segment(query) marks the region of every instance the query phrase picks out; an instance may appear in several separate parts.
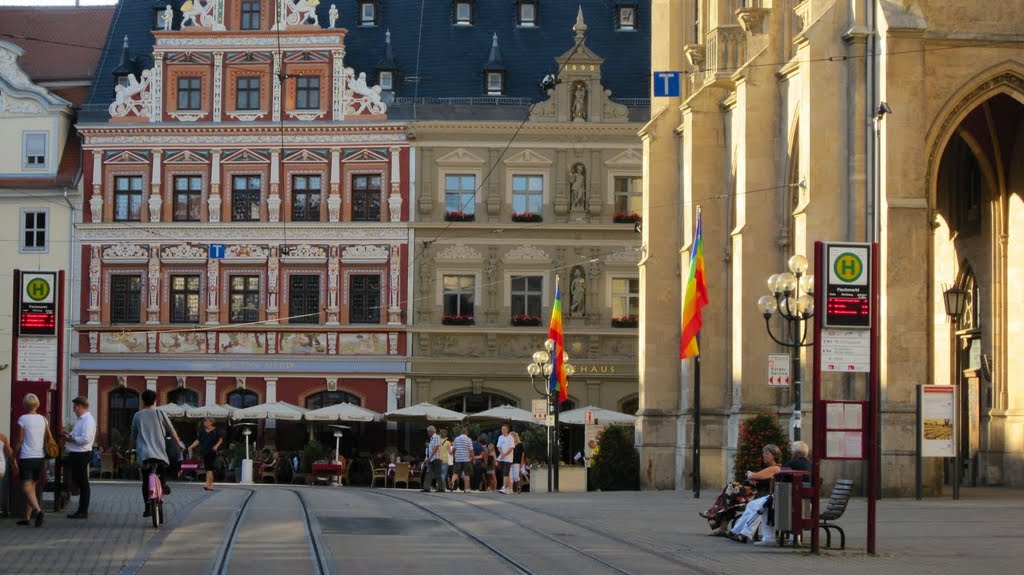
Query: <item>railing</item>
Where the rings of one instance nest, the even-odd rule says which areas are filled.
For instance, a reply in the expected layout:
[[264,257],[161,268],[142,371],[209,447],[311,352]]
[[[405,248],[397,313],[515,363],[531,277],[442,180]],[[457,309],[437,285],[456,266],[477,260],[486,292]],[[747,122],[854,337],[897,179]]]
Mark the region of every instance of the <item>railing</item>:
[[704,68],[704,82],[708,83],[723,79],[727,79],[738,70],[745,60],[746,36],[742,28],[738,26],[717,27],[706,36],[706,62]]

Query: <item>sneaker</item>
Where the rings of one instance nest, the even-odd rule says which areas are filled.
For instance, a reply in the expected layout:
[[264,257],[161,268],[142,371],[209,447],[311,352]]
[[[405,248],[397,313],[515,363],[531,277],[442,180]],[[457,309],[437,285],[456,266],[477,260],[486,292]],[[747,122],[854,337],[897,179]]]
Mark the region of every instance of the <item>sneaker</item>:
[[759,546],[770,546],[772,547],[777,546],[777,540],[773,538],[769,539],[768,538],[764,538],[754,543],[754,545]]

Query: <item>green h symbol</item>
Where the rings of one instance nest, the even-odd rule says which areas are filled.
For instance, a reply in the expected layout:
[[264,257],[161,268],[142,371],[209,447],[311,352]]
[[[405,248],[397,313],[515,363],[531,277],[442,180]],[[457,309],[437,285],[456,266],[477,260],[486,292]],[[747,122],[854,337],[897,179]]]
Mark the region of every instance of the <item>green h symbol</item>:
[[857,268],[856,261],[851,258],[845,258],[840,264],[843,275],[857,275]]

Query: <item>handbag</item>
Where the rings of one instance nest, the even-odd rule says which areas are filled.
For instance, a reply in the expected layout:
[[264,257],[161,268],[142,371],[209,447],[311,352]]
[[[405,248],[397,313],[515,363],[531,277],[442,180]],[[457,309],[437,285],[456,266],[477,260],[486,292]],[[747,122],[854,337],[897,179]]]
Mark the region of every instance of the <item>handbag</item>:
[[48,423],[45,428],[44,439],[44,453],[46,458],[53,459],[59,455],[60,449],[51,432]]

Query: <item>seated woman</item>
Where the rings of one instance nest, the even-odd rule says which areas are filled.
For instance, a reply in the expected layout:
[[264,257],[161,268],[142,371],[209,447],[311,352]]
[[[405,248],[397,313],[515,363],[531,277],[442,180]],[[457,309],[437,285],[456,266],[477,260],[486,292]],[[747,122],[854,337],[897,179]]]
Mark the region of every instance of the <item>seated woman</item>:
[[700,513],[701,517],[707,519],[712,530],[711,534],[720,536],[729,534],[729,525],[744,509],[749,501],[767,494],[770,488],[771,479],[780,468],[778,463],[781,459],[781,450],[772,443],[763,447],[762,454],[765,467],[758,472],[746,471],[746,479],[742,484],[738,482],[732,482],[726,485],[722,492],[708,511]]
[[726,535],[738,541],[745,543],[751,538],[759,523],[758,517],[765,505],[769,502],[773,477],[781,470],[782,451],[774,444],[769,444],[764,447],[762,455],[765,466],[762,470],[756,472],[746,471],[747,482],[751,483],[755,493],[755,498],[747,503],[740,518],[727,530]]

